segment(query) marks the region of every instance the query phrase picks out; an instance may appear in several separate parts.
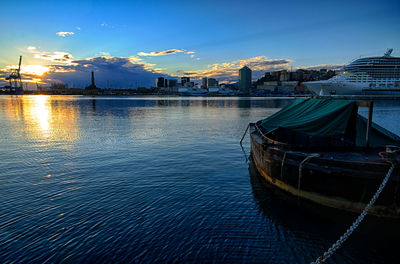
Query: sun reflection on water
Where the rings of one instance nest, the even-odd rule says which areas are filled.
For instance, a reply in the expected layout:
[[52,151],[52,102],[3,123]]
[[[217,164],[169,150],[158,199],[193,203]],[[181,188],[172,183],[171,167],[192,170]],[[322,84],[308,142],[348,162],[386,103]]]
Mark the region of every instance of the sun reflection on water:
[[49,96],[44,95],[40,95],[35,97],[33,106],[31,109],[32,114],[34,115],[38,123],[41,130],[45,135],[49,131],[50,123],[49,125],[49,120],[51,112],[50,111],[49,100]]
[[[76,113],[77,109],[68,104],[63,100],[58,100],[54,96],[44,95],[37,95],[33,96],[22,96],[20,100],[22,104],[22,117],[25,121],[25,127],[24,131],[29,138],[40,138],[48,140],[53,140],[72,141],[76,140],[77,128]],[[11,104],[10,107],[14,107]]]
[[22,97],[23,115],[25,122],[28,126],[29,131],[37,136],[41,136],[47,138],[50,136],[51,130],[51,126],[50,122],[51,116],[50,96],[44,95],[37,95],[39,96]]

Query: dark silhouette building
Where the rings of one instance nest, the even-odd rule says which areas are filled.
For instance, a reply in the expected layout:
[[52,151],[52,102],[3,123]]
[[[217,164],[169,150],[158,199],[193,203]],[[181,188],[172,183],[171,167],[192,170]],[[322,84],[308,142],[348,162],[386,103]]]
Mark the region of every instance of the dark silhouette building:
[[95,84],[94,72],[92,70],[91,75],[91,85],[88,86],[84,89],[89,90],[98,90],[98,89]]
[[155,88],[159,88],[166,87],[165,85],[166,81],[167,80],[162,77],[158,77],[156,80],[155,86],[157,87]]
[[251,69],[246,66],[245,66],[239,70],[239,88],[241,93],[247,94],[250,92],[251,84],[252,73]]
[[185,86],[185,83],[189,83],[190,81],[190,77],[181,77],[181,85],[184,86]]

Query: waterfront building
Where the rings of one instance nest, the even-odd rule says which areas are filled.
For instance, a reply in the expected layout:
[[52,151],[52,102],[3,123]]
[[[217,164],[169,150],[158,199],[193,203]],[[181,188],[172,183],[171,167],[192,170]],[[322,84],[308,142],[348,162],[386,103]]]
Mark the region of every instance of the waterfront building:
[[280,70],[280,75],[279,79],[281,82],[285,82],[290,80],[290,74],[286,71],[288,70],[282,70],[281,72]]
[[156,80],[155,84],[156,88],[161,88],[166,86],[164,86],[165,84],[165,79],[162,77],[158,77]]
[[251,69],[246,66],[245,66],[239,70],[239,88],[241,93],[249,94],[251,86],[251,82],[252,74]]
[[183,86],[186,87],[194,87],[194,82],[192,82],[188,81],[190,82],[185,82]]
[[176,87],[178,83],[179,82],[175,79],[171,79],[169,80],[168,81],[168,87]]
[[271,80],[275,81],[279,81],[280,79],[280,73],[282,72],[278,71],[273,71],[275,72],[271,72]]
[[202,79],[202,83],[201,88],[205,89],[209,88],[208,87],[207,77],[203,77]]
[[190,77],[181,77],[181,85],[184,86],[186,85],[184,84],[190,82]]
[[218,81],[216,79],[212,78],[208,78],[208,86],[206,87],[214,87],[218,86]]

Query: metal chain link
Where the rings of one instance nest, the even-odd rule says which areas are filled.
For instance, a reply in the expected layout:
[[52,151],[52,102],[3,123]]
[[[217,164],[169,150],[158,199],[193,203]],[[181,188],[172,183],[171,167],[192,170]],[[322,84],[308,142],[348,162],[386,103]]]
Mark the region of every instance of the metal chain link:
[[340,248],[341,246],[358,226],[367,214],[375,202],[377,200],[383,189],[387,183],[392,173],[395,166],[395,163],[391,162],[392,165],[383,181],[382,182],[380,186],[372,198],[358,218],[356,220],[339,239],[322,255],[314,262],[310,263],[313,264],[317,264],[325,262],[326,260],[334,254],[336,250]]

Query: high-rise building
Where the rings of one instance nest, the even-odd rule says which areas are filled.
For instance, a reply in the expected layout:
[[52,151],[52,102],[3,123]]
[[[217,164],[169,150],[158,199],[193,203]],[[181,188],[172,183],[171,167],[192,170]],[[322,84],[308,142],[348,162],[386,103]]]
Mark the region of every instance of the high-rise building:
[[176,79],[170,79],[169,78],[168,83],[169,86],[167,87],[176,87],[178,82],[177,81]]
[[186,85],[184,84],[190,82],[190,77],[181,77],[181,85],[184,86]]
[[166,87],[164,86],[165,84],[165,79],[162,77],[158,77],[155,82],[156,89],[157,88]]
[[245,66],[239,70],[239,88],[242,93],[246,93],[247,95],[250,91],[251,85],[251,69],[246,66]]
[[207,77],[203,77],[202,80],[202,85],[201,86],[203,89],[207,89],[208,86]]
[[218,81],[216,79],[212,78],[208,78],[208,87],[214,87],[218,86]]

